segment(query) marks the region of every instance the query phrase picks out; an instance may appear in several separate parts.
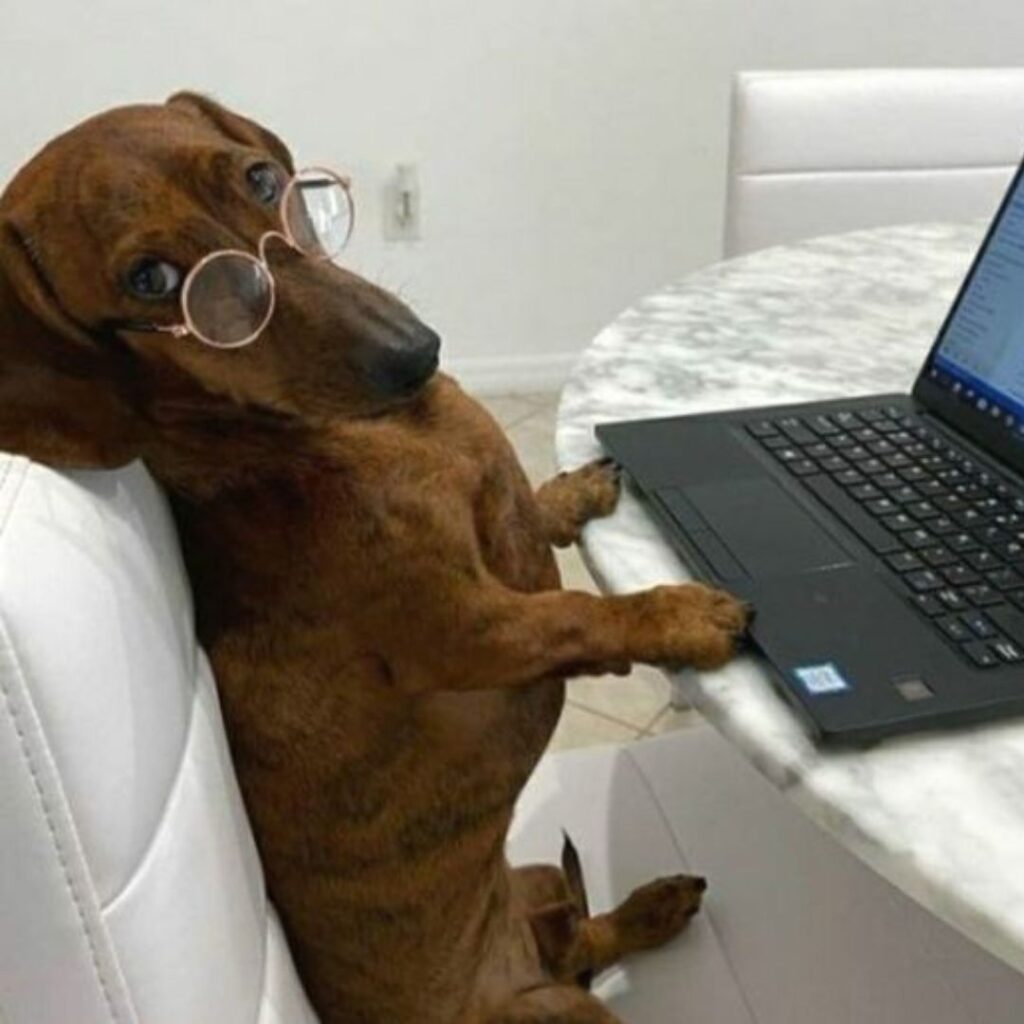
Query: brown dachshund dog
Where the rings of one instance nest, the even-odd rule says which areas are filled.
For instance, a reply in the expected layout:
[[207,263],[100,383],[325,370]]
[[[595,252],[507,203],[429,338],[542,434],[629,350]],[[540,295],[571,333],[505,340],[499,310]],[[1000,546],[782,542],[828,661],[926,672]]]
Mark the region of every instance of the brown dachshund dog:
[[283,243],[269,248],[278,304],[265,332],[249,346],[228,351],[142,327],[181,321],[179,284],[190,267],[216,248],[254,251],[262,234],[278,227],[278,195],[294,170],[289,152],[274,134],[198,95],[178,94],[165,104],[115,109],[85,122],[49,144],[19,172],[0,200],[0,447],[58,467],[115,467],[141,457],[172,497],[196,597],[199,634],[215,665],[234,760],[268,879],[304,983],[325,1024],[457,1024],[614,1021],[577,980],[679,933],[699,905],[703,880],[680,876],[652,882],[612,912],[588,917],[576,868],[509,868],[504,845],[515,801],[551,736],[562,707],[566,675],[626,672],[633,661],[712,668],[727,661],[746,626],[747,609],[728,595],[694,584],[608,598],[561,590],[551,545],[574,542],[587,519],[611,512],[619,491],[614,467],[594,463],[532,491],[504,435],[486,412],[437,370],[438,337],[394,297],[335,264],[313,261]]

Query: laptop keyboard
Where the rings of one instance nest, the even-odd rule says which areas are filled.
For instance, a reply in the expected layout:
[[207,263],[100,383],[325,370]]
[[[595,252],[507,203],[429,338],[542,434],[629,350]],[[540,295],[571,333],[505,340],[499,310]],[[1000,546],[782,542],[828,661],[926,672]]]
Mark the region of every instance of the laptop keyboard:
[[853,531],[900,581],[907,599],[938,633],[972,665],[986,669],[1024,661],[1024,488],[999,478],[917,416],[892,406],[801,417],[789,416],[745,424],[747,432],[809,492]]

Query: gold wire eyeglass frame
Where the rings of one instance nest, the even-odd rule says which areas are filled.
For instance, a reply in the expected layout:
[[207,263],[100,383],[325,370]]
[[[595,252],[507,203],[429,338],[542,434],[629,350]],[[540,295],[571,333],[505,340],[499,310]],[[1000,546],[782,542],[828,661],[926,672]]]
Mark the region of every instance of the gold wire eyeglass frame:
[[[354,225],[355,213],[351,190],[351,179],[326,168],[314,166],[301,169],[294,174],[282,194],[278,207],[282,230],[270,230],[263,234],[257,242],[257,254],[243,250],[231,248],[217,250],[206,255],[190,269],[182,285],[180,299],[182,322],[171,325],[153,324],[150,329],[180,337],[191,336],[208,345],[222,349],[240,348],[252,343],[262,334],[273,315],[276,304],[276,283],[267,259],[266,248],[271,240],[280,240],[307,257],[320,261],[331,260],[345,248],[351,236]],[[240,340],[229,342],[216,341],[206,336],[197,326],[189,310],[189,296],[191,288],[200,273],[214,261],[225,257],[240,258],[255,264],[266,281],[269,293],[268,308],[262,321],[251,334]],[[286,211],[294,191],[305,177],[313,174],[323,176],[331,183],[341,186],[347,204],[348,224],[344,237],[331,252],[311,252],[300,244],[290,228]]]

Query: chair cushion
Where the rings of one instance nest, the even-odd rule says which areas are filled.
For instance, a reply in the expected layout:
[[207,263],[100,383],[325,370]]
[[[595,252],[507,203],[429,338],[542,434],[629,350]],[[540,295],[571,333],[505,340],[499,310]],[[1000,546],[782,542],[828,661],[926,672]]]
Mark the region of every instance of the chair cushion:
[[23,459],[0,455],[0,1002],[7,1024],[260,1022],[313,1020],[265,892],[259,861],[232,770],[210,667],[194,636],[191,597],[169,511],[162,494],[139,463],[117,472],[57,473]]

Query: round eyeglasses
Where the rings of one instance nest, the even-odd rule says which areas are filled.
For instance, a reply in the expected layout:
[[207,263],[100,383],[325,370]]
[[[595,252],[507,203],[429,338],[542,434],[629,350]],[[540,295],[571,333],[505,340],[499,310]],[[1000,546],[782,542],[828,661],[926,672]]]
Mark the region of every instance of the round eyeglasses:
[[267,231],[258,241],[256,254],[236,249],[223,249],[208,254],[192,267],[183,281],[180,295],[183,323],[168,325],[117,322],[110,326],[169,333],[179,336],[191,335],[208,345],[223,349],[239,348],[254,342],[267,326],[275,309],[276,285],[265,254],[269,242],[276,238],[316,261],[333,259],[344,249],[352,233],[355,215],[349,180],[327,169],[314,167],[301,170],[292,177],[282,195],[279,208],[282,230]]

